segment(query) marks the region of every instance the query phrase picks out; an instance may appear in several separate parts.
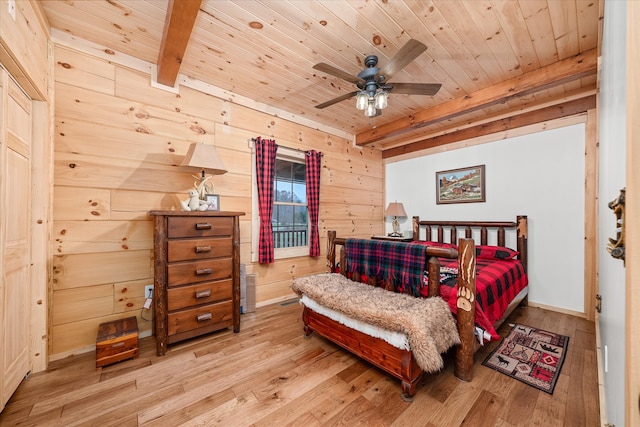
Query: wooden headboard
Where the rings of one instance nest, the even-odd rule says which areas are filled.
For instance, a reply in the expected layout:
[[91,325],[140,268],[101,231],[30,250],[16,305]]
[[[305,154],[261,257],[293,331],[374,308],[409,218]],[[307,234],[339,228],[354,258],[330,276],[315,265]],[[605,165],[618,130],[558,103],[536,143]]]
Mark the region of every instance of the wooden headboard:
[[[473,238],[474,230],[479,230],[480,241],[476,241],[476,245],[488,245],[490,232],[496,234],[496,241],[495,245],[502,246],[506,246],[506,230],[513,230],[517,233],[516,242],[516,249],[519,253],[518,258],[527,268],[527,258],[528,220],[527,215],[518,215],[515,222],[493,221],[421,221],[418,216],[413,216],[413,241],[435,241],[445,243],[457,243],[460,234],[464,229],[464,238]],[[445,233],[448,234],[448,241],[445,240]]]

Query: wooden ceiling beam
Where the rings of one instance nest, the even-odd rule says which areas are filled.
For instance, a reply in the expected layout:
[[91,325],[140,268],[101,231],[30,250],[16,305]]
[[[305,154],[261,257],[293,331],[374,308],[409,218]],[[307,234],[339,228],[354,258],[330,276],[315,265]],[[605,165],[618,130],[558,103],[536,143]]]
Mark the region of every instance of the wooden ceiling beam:
[[165,21],[162,40],[157,65],[157,82],[164,85],[173,87],[177,78],[182,60],[188,44],[189,40],[202,0],[169,0]]
[[597,55],[596,48],[514,78],[477,91],[467,96],[437,105],[404,118],[381,125],[374,129],[356,135],[356,145],[361,146],[379,141],[387,137],[399,135],[408,131],[462,115],[498,104],[507,102],[511,99],[533,93],[572,81],[596,74],[597,70]]
[[421,136],[416,136],[414,131],[412,139],[399,139],[389,138],[382,142],[375,144],[375,147],[382,151],[387,150],[403,145],[436,137],[493,122],[526,113],[569,102],[577,99],[584,98],[597,93],[596,83],[594,81],[593,85],[583,87],[559,94],[551,98],[539,100],[535,98],[531,100],[504,111],[500,110],[493,114],[484,116],[482,118],[461,116],[455,119],[450,121],[448,127],[440,127],[436,130],[428,132],[423,132]]
[[382,155],[383,159],[386,159],[410,153],[440,146],[464,140],[500,132],[515,128],[521,127],[582,113],[587,111],[596,107],[596,95],[590,95],[585,97],[507,118],[496,120],[491,122],[414,142],[406,145],[400,146],[383,151]]

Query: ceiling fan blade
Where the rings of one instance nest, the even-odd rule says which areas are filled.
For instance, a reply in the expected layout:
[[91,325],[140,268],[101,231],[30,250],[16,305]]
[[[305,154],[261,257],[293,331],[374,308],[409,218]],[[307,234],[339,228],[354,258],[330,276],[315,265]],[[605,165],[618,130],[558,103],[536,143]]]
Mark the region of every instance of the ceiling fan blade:
[[392,87],[391,92],[401,94],[424,95],[433,96],[438,92],[442,85],[438,83],[391,83],[388,85]]
[[313,66],[314,70],[315,69],[334,76],[349,82],[356,84],[361,81],[358,77],[350,74],[337,68],[325,63],[319,63]]
[[315,106],[315,108],[322,109],[342,101],[350,98],[354,96],[358,93],[358,91],[354,91],[340,96],[331,100]]
[[382,69],[379,74],[385,77],[385,82],[389,81],[397,72],[401,70],[427,49],[427,47],[422,43],[414,39],[410,39],[394,56]]

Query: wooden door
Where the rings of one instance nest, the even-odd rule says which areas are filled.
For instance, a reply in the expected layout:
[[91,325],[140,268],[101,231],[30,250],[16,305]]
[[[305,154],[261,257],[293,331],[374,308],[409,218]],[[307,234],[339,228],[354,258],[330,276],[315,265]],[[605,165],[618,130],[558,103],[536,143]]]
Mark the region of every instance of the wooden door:
[[640,174],[638,174],[638,165],[640,161],[640,84],[637,77],[640,72],[640,29],[636,26],[640,17],[640,4],[636,2],[627,2],[627,66],[626,70],[627,88],[627,102],[626,181],[625,226],[626,306],[626,361],[625,419],[626,425],[635,426],[640,425],[640,308],[638,304],[640,300],[640,225]]
[[32,120],[31,115],[32,101],[9,76],[6,71],[0,68],[0,178],[0,354],[0,411],[30,369],[29,347],[30,331],[29,301],[30,291],[30,253],[31,241],[30,218],[31,183],[31,138]]

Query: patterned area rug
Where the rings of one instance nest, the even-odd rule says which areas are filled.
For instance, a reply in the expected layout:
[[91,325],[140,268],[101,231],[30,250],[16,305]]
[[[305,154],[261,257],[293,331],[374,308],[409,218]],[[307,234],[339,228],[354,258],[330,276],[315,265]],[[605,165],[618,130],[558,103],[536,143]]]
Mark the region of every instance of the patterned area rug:
[[508,336],[504,338],[495,350],[483,361],[484,365],[548,393],[552,395],[565,358],[569,337],[519,324],[515,324]]

